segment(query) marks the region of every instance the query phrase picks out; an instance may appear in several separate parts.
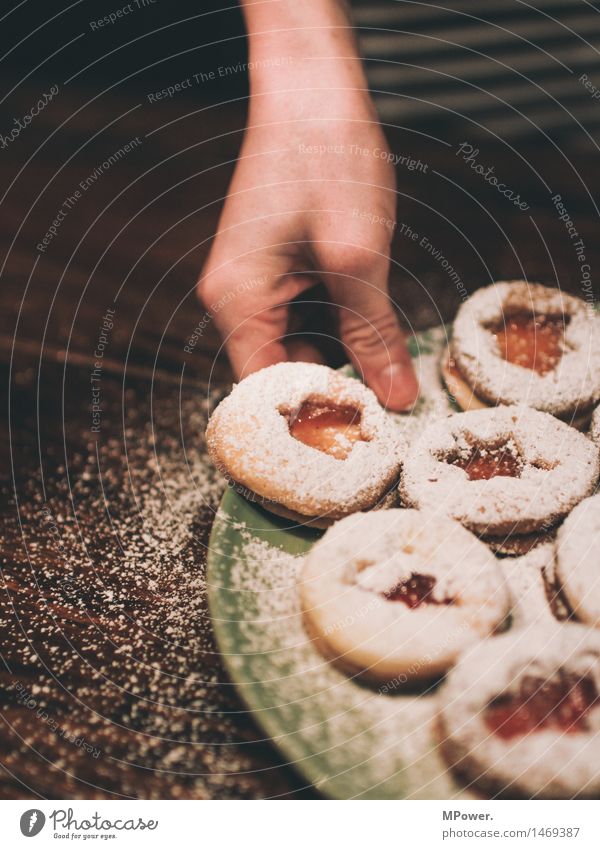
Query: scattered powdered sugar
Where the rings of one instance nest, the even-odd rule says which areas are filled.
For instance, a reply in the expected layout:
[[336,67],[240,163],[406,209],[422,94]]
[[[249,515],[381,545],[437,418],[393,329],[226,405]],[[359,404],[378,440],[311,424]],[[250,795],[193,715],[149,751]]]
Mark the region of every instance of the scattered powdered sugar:
[[[470,797],[455,784],[438,752],[434,732],[436,701],[433,696],[385,695],[358,684],[334,668],[318,653],[303,626],[297,584],[303,560],[268,544],[242,528],[241,540],[231,564],[231,583],[237,593],[245,593],[248,619],[238,623],[241,640],[236,656],[229,658],[231,667],[244,667],[243,679],[260,683],[262,705],[277,705],[276,723],[267,707],[261,718],[289,757],[306,759],[308,752],[326,754],[326,760],[315,760],[315,785],[327,791],[328,784],[335,781],[335,796],[385,795],[385,784],[391,782],[410,798],[433,798]],[[385,691],[393,694],[399,683],[390,681]]]
[[[48,752],[67,796],[111,794],[165,798],[262,797],[272,792],[266,777],[262,780],[249,744],[255,733],[242,712],[230,683],[224,681],[207,609],[204,564],[210,524],[223,491],[222,477],[212,468],[201,441],[208,414],[197,391],[154,408],[154,421],[143,421],[132,403],[127,405],[124,436],[89,443],[88,453],[75,456],[67,469],[59,466],[56,479],[45,481],[46,500],[38,477],[26,476],[28,492],[20,505],[20,519],[27,544],[27,564],[4,563],[3,570],[12,598],[0,606],[0,619],[7,641],[3,649],[5,663],[34,695],[37,710],[14,710],[19,691],[4,688],[2,697],[23,742],[4,755],[4,766],[18,776],[26,764],[29,777],[35,776],[35,751]],[[85,740],[100,753],[96,758],[57,738],[35,714],[39,711]],[[185,446],[179,433],[180,416],[187,430]]]

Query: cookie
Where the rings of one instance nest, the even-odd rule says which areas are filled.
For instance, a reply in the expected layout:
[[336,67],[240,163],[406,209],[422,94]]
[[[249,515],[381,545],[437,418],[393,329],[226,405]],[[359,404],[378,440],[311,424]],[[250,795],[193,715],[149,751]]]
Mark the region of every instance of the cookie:
[[490,794],[508,797],[568,798],[597,798],[600,793],[600,633],[580,625],[548,623],[520,629],[481,643],[465,654],[449,675],[441,690],[440,732],[442,748],[450,764],[470,783],[474,783]]
[[411,507],[430,510],[454,518],[479,535],[493,537],[548,531],[594,490],[599,472],[599,450],[589,439],[553,416],[525,407],[501,406],[457,414],[437,420],[425,427],[420,437],[412,442],[405,458],[400,480],[400,495],[403,503]]
[[356,514],[333,524],[305,557],[300,584],[300,596],[307,629],[323,655],[345,671],[385,683],[386,693],[411,681],[429,680],[445,672],[466,647],[500,627],[509,611],[508,592],[496,560],[486,546],[456,522],[414,510],[392,509],[384,511]]
[[239,490],[268,509],[298,516],[303,520],[331,521],[359,510],[370,510],[389,493],[397,481],[404,444],[400,435],[370,389],[360,382],[322,365],[286,362],[263,369],[241,381],[219,405],[210,418],[206,433],[207,445],[213,462]]
[[557,541],[557,577],[563,592],[577,619],[596,628],[600,628],[600,495],[595,495],[581,502],[568,517],[558,532]]
[[[477,291],[460,307],[455,320],[450,351],[456,375],[465,382],[479,401],[488,404],[522,404],[560,417],[571,422],[588,420],[593,407],[600,398],[600,320],[584,301],[557,289],[523,281],[497,282]],[[461,407],[460,390],[457,399]]]

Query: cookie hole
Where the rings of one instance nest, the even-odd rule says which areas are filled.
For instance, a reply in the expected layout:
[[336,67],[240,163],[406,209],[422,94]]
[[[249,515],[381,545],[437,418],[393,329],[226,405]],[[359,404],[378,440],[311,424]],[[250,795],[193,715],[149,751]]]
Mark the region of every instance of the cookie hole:
[[500,476],[519,478],[525,465],[517,445],[513,439],[490,442],[470,442],[467,437],[466,445],[455,450],[438,459],[462,469],[470,481],[485,480]]
[[306,399],[299,408],[293,411],[280,409],[280,413],[287,419],[290,433],[293,438],[309,446],[338,459],[345,459],[351,451],[355,443],[369,441],[362,431],[361,427],[362,411],[357,407],[350,405],[340,405],[328,400],[314,399]]
[[432,594],[437,581],[434,576],[426,574],[412,572],[409,578],[399,582],[393,587],[381,594],[389,601],[401,602],[411,609],[426,605],[450,605],[455,603],[454,599],[449,597],[437,598]]
[[543,730],[553,730],[559,733],[581,733],[589,730],[588,713],[597,706],[598,695],[594,681],[588,677],[580,677],[561,668],[554,677],[546,679],[538,676],[529,675],[523,676],[515,692],[501,694],[488,703],[484,713],[484,720],[489,730],[496,735],[506,740]]
[[491,333],[494,338],[499,356],[510,363],[535,372],[542,377],[554,370],[560,361],[567,347],[565,340],[565,331],[571,316],[534,313],[522,311],[505,314],[501,320],[486,325],[486,329]]

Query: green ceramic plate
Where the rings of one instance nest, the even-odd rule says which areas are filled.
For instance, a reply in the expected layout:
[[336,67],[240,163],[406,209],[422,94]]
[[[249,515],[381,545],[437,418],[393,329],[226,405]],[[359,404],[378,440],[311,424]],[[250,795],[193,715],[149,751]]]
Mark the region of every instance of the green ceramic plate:
[[[301,558],[321,534],[317,530],[291,526],[229,489],[223,498],[211,533],[207,573],[210,608],[216,637],[232,681],[268,737],[272,738],[288,761],[325,795],[335,798],[473,798],[454,783],[436,747],[433,729],[436,711],[436,692],[408,695],[374,690],[340,673],[321,658],[303,629],[296,583]],[[412,338],[410,348],[420,375],[423,396],[415,415],[407,421],[398,417],[398,427],[422,427],[424,419],[453,409],[439,381],[438,358],[447,339],[445,329],[439,328]]]

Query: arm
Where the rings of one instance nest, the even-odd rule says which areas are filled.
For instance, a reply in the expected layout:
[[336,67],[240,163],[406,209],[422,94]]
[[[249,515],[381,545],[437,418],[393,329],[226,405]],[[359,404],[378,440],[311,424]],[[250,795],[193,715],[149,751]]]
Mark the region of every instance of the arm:
[[[281,0],[257,3],[241,0],[249,36],[250,102],[247,130],[213,245],[200,282],[200,294],[225,339],[227,351],[237,377],[284,359],[319,360],[313,345],[285,342],[289,301],[321,278],[337,311],[340,336],[349,357],[383,403],[395,410],[410,408],[419,391],[404,339],[388,297],[389,250],[395,217],[395,184],[393,168],[385,158],[387,145],[372,104],[345,5],[337,0]],[[227,307],[214,309],[227,293]]]

